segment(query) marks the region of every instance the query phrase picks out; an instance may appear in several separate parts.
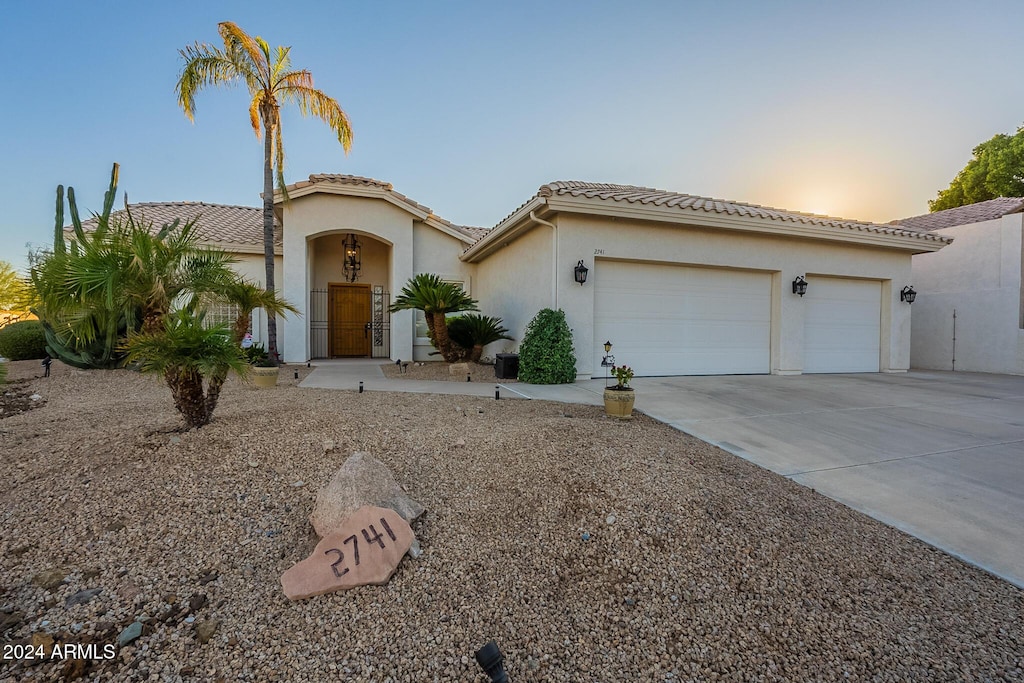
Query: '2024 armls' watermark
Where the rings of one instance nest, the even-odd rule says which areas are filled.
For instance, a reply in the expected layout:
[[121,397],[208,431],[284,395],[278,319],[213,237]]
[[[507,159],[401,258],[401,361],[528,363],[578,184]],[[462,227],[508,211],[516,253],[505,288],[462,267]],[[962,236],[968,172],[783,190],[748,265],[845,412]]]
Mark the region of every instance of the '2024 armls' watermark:
[[101,644],[60,643],[52,645],[52,650],[41,644],[37,645],[27,644],[4,644],[2,656],[3,660],[47,660],[80,659],[98,660],[103,659],[113,659],[116,654],[116,648],[114,644],[99,645]]

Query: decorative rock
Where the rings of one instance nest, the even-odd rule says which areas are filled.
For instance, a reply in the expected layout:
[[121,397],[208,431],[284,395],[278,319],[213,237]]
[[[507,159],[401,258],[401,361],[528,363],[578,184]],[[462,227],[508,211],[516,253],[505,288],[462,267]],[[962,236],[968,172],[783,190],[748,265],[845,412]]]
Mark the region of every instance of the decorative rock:
[[208,597],[204,594],[198,594],[189,599],[189,611],[194,613],[203,607],[208,603]]
[[50,569],[35,575],[32,580],[33,584],[48,590],[53,590],[63,583],[66,573],[63,569]]
[[411,544],[407,553],[412,559],[417,559],[423,555],[423,551],[418,540],[419,539],[414,539]]
[[135,621],[122,631],[117,638],[117,642],[120,647],[124,647],[140,637],[141,637],[143,630],[143,625],[140,621]]
[[468,363],[454,363],[449,366],[449,371],[450,375],[467,375],[470,371]]
[[65,607],[72,607],[76,605],[85,604],[92,600],[96,596],[102,592],[103,588],[96,588],[80,591],[68,597],[65,603]]
[[34,393],[29,397],[32,401],[37,402],[42,399],[42,397],[39,393]]
[[326,487],[320,489],[310,521],[320,538],[332,533],[355,511],[365,506],[375,506],[389,508],[397,512],[406,521],[411,522],[423,514],[425,508],[405,494],[385,465],[365,452],[357,452],[348,458]]
[[208,620],[198,624],[196,627],[196,636],[200,643],[205,644],[213,637],[220,625],[220,622],[216,620]]
[[31,647],[37,651],[41,646],[46,656],[49,656],[52,650],[54,643],[53,637],[46,633],[42,632],[32,633],[31,640]]
[[609,525],[613,525],[616,521],[617,517],[613,514],[609,514],[606,519],[606,523]]
[[322,447],[323,452],[326,453],[332,452],[335,448],[335,444],[334,440],[327,439],[323,442]]
[[368,506],[359,509],[320,541],[310,556],[291,567],[280,578],[286,596],[292,601],[367,584],[382,585],[387,582],[415,539],[410,525],[393,509]]

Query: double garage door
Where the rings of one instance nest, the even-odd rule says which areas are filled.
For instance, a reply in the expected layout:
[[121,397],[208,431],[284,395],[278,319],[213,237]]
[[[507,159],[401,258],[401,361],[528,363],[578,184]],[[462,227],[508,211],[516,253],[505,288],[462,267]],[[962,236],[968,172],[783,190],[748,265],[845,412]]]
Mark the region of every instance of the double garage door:
[[[738,374],[765,374],[771,371],[770,345],[771,325],[771,274],[763,272],[682,266],[599,261],[595,278],[595,368],[599,368],[605,340],[612,342],[617,363],[631,365],[639,376]],[[878,372],[880,283],[876,282],[815,277],[805,297],[805,372]]]

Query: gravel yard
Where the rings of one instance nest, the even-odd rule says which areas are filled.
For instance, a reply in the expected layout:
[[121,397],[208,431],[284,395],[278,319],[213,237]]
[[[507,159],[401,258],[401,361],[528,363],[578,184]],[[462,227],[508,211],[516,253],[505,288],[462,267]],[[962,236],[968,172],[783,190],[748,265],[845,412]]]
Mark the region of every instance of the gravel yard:
[[[3,644],[66,643],[109,645],[134,619],[146,617],[142,636],[106,660],[0,661],[0,681],[52,680],[80,675],[96,680],[295,681],[483,681],[472,653],[491,638],[500,643],[512,681],[1003,681],[1024,680],[1024,592],[857,512],[643,416],[626,423],[604,417],[602,408],[531,401],[299,389],[289,368],[276,389],[259,390],[230,379],[210,426],[185,432],[161,381],[127,371],[83,372],[54,363],[53,375],[18,387],[43,396],[30,411],[0,419],[0,600]],[[414,528],[425,552],[418,560],[406,558],[388,584],[289,603],[278,584],[281,573],[310,552],[317,540],[307,520],[318,488],[357,449],[381,459],[429,512]],[[37,361],[11,364],[12,380],[41,373]]]

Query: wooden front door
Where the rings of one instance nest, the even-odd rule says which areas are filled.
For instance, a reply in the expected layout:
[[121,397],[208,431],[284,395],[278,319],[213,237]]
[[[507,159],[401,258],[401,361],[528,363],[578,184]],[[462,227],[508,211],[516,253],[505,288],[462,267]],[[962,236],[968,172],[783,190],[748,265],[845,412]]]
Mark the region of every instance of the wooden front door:
[[371,290],[369,284],[329,284],[329,341],[331,357],[348,357],[369,356],[371,351]]

